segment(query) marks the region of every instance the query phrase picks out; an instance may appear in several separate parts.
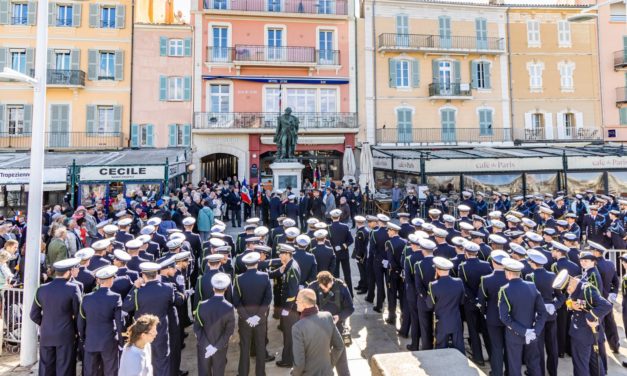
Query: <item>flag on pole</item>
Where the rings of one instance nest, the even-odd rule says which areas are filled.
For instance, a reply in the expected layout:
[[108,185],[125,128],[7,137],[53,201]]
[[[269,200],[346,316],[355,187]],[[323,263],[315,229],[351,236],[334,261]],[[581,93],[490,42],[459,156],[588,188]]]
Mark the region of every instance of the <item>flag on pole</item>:
[[252,201],[249,190],[247,186],[246,180],[245,177],[242,183],[241,196],[242,201],[246,204],[251,205]]

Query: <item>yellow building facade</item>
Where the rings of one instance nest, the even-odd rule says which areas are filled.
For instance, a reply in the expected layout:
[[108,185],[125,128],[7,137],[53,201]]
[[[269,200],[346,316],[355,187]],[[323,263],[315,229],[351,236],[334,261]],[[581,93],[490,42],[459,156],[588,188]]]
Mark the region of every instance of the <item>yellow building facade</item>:
[[[131,79],[132,11],[131,1],[112,1],[89,2],[79,1],[49,2],[48,18],[47,84],[46,147],[52,150],[83,150],[114,149],[126,147],[129,141]],[[35,59],[36,17],[37,1],[0,0],[0,70],[7,67],[28,75],[33,75]],[[28,149],[30,145],[33,93],[31,88],[24,84],[12,82],[0,82],[0,147],[7,149]]]

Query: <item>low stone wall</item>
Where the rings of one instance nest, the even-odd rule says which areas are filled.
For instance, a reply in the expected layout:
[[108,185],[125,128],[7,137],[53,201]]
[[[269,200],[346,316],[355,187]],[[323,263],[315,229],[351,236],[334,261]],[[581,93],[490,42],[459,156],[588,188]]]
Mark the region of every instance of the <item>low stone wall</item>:
[[373,356],[370,361],[371,371],[373,376],[399,376],[403,375],[422,376],[451,376],[455,375],[474,376],[486,376],[484,372],[480,369],[471,361],[455,349],[439,349],[436,350],[379,354]]

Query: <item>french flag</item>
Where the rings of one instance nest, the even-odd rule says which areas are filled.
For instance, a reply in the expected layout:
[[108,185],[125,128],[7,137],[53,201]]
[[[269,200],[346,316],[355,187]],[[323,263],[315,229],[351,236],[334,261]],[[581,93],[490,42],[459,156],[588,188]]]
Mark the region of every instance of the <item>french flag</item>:
[[241,196],[242,201],[247,204],[250,205],[252,204],[252,200],[250,194],[250,192],[247,186],[246,179],[244,179],[242,183]]

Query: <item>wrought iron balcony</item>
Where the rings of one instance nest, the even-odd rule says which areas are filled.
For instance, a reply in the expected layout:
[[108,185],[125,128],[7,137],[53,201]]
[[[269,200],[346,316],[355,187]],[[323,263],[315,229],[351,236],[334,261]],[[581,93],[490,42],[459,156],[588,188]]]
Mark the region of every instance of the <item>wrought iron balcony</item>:
[[[46,149],[64,150],[106,150],[119,149],[124,147],[124,135],[120,132],[97,132],[93,133],[83,132],[45,132],[45,145]],[[31,133],[7,132],[0,132],[0,148],[17,149],[27,150],[31,148]]]
[[[47,86],[68,87],[85,87],[85,72],[81,70],[73,70],[51,69],[47,69]],[[36,72],[31,69],[30,74],[33,78]]]
[[452,98],[465,99],[472,99],[472,94],[470,84],[466,83],[430,83],[429,86],[429,96],[432,97]]
[[284,13],[328,15],[347,15],[348,11],[347,0],[204,0],[203,6],[205,10],[226,11],[261,12],[278,13]]
[[440,35],[420,34],[405,34],[383,33],[379,35],[378,47],[379,51],[413,51],[436,52],[453,52],[491,54],[499,54],[505,52],[505,46],[504,39],[495,37],[478,38],[475,36],[459,36],[441,37]]
[[617,70],[627,69],[627,49],[626,49],[614,52],[614,69]]
[[15,17],[11,17],[11,24],[14,25],[28,25],[28,17],[26,16],[13,16]]
[[[277,127],[277,118],[281,115],[277,112],[204,112],[200,113],[195,113],[194,124],[194,129],[251,129],[255,128],[262,129],[271,129]],[[299,129],[309,129],[358,128],[356,113],[330,113],[314,112],[312,113],[293,113],[294,116],[298,117],[300,122]]]
[[283,65],[286,63],[293,64],[316,65],[315,47],[303,47],[299,46],[287,47],[275,47],[259,45],[235,45],[233,53],[233,63],[240,65],[266,65],[279,64]]
[[377,143],[391,144],[447,144],[470,143],[482,143],[487,142],[492,143],[507,142],[511,142],[511,128],[487,128],[481,129],[477,127],[471,128],[443,128],[385,128],[376,130],[376,139]]
[[603,136],[601,128],[591,127],[577,127],[573,126],[569,127],[563,126],[555,126],[549,127],[544,126],[540,127],[515,129],[514,138],[515,142],[557,142],[580,141],[594,141],[601,140]]
[[627,87],[619,87],[617,88],[616,89],[616,103],[618,104],[622,104],[627,103]]

